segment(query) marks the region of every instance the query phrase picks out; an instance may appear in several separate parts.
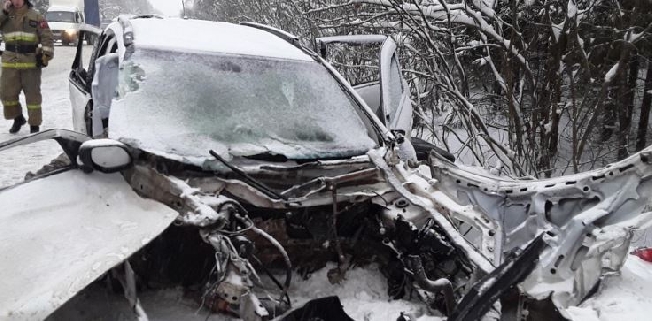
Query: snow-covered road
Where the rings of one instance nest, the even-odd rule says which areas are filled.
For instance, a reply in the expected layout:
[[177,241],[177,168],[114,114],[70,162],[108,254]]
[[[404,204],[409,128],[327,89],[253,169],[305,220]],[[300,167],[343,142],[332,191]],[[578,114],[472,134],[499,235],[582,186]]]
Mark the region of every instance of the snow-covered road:
[[[42,85],[43,103],[43,123],[40,129],[59,128],[72,129],[71,109],[68,92],[68,76],[76,51],[76,47],[60,46],[55,46],[55,57],[47,68],[43,69]],[[19,147],[3,152],[0,156],[0,188],[20,182],[28,171],[35,171],[61,153],[61,149],[54,139],[27,146]],[[0,141],[5,141],[17,137],[7,132],[13,121],[0,121]],[[29,127],[25,125],[18,135],[28,135]],[[21,93],[21,104],[25,106],[24,97]],[[89,46],[85,53],[90,52],[91,47]],[[26,109],[22,112],[26,115]],[[83,61],[87,63],[88,59]]]

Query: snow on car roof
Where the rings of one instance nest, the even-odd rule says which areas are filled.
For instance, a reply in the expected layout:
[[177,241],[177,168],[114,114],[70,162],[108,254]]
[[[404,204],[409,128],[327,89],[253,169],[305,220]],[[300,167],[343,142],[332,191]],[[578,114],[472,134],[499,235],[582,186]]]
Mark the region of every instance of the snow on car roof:
[[177,50],[201,52],[215,52],[269,57],[292,60],[313,61],[311,57],[296,47],[284,40],[266,31],[241,25],[223,22],[216,22],[175,18],[158,19],[150,18],[143,19],[137,18],[131,20],[134,36],[135,47],[145,47],[162,48],[170,50]]
[[47,12],[62,11],[67,12],[71,12],[78,11],[80,10],[76,7],[72,6],[50,6],[47,10]]

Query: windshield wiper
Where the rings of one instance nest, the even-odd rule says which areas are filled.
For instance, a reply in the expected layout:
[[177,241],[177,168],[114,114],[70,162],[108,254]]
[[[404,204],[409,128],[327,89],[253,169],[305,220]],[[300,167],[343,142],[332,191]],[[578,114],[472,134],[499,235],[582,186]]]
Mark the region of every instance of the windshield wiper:
[[276,199],[288,200],[286,197],[274,191],[270,188],[255,179],[237,167],[231,164],[214,151],[210,149],[209,153],[219,161],[221,162],[235,173],[243,177],[243,179],[253,187],[257,189],[267,196]]
[[291,160],[299,164],[321,161],[344,160],[359,156],[367,154],[366,152],[354,153],[339,155],[336,156],[334,155],[310,158],[288,158],[286,155],[268,152],[257,153],[253,155],[241,156],[247,159],[274,162],[286,162]]

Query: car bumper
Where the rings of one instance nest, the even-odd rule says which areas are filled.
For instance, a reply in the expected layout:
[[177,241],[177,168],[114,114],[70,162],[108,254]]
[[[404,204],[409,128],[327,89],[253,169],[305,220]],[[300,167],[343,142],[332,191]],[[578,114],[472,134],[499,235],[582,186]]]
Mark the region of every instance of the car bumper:
[[75,29],[74,31],[68,30],[52,30],[53,35],[53,39],[56,41],[60,40],[63,41],[69,41],[71,42],[76,40],[78,36],[78,33]]

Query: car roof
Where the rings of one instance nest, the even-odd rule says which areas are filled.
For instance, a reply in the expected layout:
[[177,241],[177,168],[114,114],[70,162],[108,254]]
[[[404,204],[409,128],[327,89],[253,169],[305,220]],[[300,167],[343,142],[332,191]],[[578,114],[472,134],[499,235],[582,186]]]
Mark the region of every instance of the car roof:
[[72,12],[79,11],[79,8],[72,6],[50,6],[47,10],[47,12],[56,11]]
[[312,57],[285,40],[267,31],[248,26],[224,22],[218,22],[188,19],[155,17],[157,18],[135,18],[129,20],[133,31],[133,41],[136,48],[144,48],[163,49],[172,51],[221,53],[267,57],[290,60],[313,61]]

